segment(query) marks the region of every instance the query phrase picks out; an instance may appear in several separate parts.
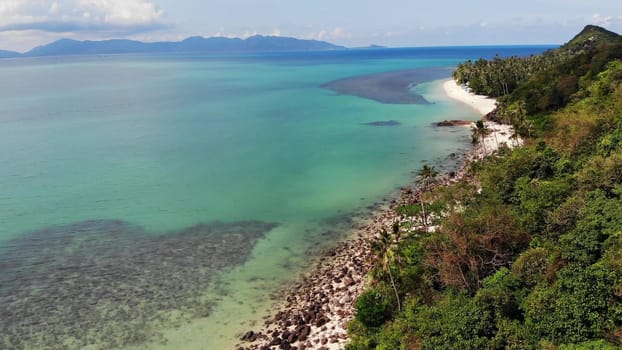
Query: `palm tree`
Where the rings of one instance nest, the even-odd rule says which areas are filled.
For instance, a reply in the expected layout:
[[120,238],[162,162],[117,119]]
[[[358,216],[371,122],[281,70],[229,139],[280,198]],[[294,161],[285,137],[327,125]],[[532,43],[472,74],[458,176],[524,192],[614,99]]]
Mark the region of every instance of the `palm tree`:
[[511,133],[510,138],[512,141],[512,145],[516,147],[517,146],[519,146],[519,136],[518,132],[516,128],[513,128],[512,135]]
[[485,142],[485,138],[488,134],[490,131],[486,126],[482,119],[475,122],[475,128],[473,128],[473,137],[474,143],[476,139],[477,140],[481,141],[483,149],[485,155],[487,152]]
[[395,254],[392,247],[396,242],[386,230],[387,229],[383,229],[380,233],[380,237],[372,242],[372,249],[375,253],[378,260],[382,261],[382,270],[388,274],[392,288],[394,292],[396,299],[398,311],[401,311],[401,305],[400,298],[395,282],[392,271],[392,265],[395,260]]
[[524,124],[527,132],[527,136],[530,137],[531,137],[533,132],[535,128],[533,122],[529,120],[525,121]]
[[435,180],[439,173],[434,167],[429,165],[425,164],[422,168],[417,174],[417,178],[416,183],[420,186],[419,191],[419,198],[421,206],[422,214],[422,221],[424,228],[425,232],[428,232],[427,220],[427,216],[425,212],[425,208],[423,198],[423,193],[429,191],[431,185]]

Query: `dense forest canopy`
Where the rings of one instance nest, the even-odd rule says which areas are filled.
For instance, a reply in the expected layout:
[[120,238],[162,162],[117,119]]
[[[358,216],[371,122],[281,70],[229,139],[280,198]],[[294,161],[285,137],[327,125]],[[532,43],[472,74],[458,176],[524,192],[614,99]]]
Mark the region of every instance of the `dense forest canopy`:
[[356,318],[350,325],[351,349],[620,349],[622,345],[622,43],[619,35],[590,25],[560,49],[538,56],[470,62],[461,65],[453,76],[475,91],[500,96],[498,116],[516,125],[526,137],[526,146],[512,150],[503,148],[496,154],[471,165],[468,176],[454,185],[430,187],[436,175],[433,171],[422,171],[419,178],[429,190],[424,192],[420,202],[405,205],[397,210],[404,216],[426,216],[437,229],[413,231],[405,220],[381,235],[381,244],[374,245],[379,258],[368,288],[356,302]]
[[505,58],[496,57],[491,60],[481,59],[474,62],[470,60],[459,64],[453,74],[454,79],[460,83],[467,85],[473,92],[493,97],[505,96],[513,92],[520,84],[525,82],[537,74],[548,70],[561,62],[571,63],[572,58],[604,51],[605,46],[619,45],[621,37],[617,34],[600,27],[589,25],[571,40],[557,49],[551,50],[539,55],[532,55],[528,57],[520,57],[516,56]]
[[608,62],[622,57],[622,37],[605,29],[590,25],[566,44],[557,49],[548,51],[542,54],[523,57],[495,58],[491,60],[480,59],[474,62],[470,61],[459,64],[453,75],[454,79],[476,93],[498,98],[498,117],[517,126],[523,134],[526,134],[522,118],[529,114],[539,114],[554,111],[568,104],[573,96],[593,80],[597,74],[603,70]]

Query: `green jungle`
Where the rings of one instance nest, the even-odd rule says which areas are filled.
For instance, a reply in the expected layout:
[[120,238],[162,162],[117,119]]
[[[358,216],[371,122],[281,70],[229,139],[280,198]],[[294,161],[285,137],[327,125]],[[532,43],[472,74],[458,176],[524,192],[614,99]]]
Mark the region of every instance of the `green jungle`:
[[[452,77],[476,93],[497,97],[498,107],[488,118],[512,124],[525,145],[514,149],[502,147],[496,153],[468,166],[466,175],[456,183],[439,185],[435,168],[426,165],[417,175],[421,200],[396,208],[403,219],[380,233],[373,245],[376,258],[367,289],[355,302],[356,316],[349,326],[350,343],[346,349],[622,349],[622,37],[599,27],[589,26],[562,47],[537,56],[502,58],[464,62],[458,66]],[[474,131],[474,143],[488,131],[480,121]],[[420,217],[425,229],[413,229],[408,217]]]

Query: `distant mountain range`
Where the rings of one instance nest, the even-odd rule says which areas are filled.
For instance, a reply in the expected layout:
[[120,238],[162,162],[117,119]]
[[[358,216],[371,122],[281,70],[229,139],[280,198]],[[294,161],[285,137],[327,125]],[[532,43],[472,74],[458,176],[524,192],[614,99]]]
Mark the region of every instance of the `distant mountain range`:
[[208,53],[288,51],[312,51],[344,49],[344,47],[331,44],[327,42],[314,40],[305,40],[286,37],[266,36],[256,35],[246,39],[217,37],[206,38],[202,37],[191,37],[179,42],[158,42],[148,43],[137,41],[120,39],[100,41],[80,41],[68,39],[62,39],[46,45],[39,46],[23,54],[17,52],[0,50],[0,58],[81,55],[140,53],[195,53],[204,52]]
[[2,50],[0,50],[0,58],[6,58],[17,57],[21,56],[21,54],[17,52]]

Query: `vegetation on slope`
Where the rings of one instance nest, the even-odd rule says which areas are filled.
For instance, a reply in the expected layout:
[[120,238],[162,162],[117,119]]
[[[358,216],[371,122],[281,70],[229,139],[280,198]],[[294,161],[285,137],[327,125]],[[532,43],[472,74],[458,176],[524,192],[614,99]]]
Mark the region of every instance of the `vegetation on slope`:
[[[594,44],[589,35],[596,27],[589,27],[567,45],[567,54],[522,81],[502,99],[506,114],[519,106],[522,114],[510,121],[531,125],[525,147],[513,150],[503,149],[497,154],[471,166],[470,173],[463,181],[449,186],[440,186],[423,194],[422,200],[397,209],[404,216],[423,217],[436,227],[436,232],[416,231],[405,222],[396,224],[390,232],[384,232],[379,244],[374,245],[379,259],[371,276],[370,288],[356,301],[356,318],[350,325],[351,349],[617,349],[622,347],[622,60],[620,39]],[[528,96],[538,93],[540,98],[552,98],[550,87],[569,80],[576,81],[558,103],[536,106]],[[422,183],[428,184],[434,172],[420,172]],[[590,45],[580,43],[585,37]]]
[[[536,101],[527,101],[531,107],[541,106],[543,110],[560,107],[562,101],[577,90],[578,86],[577,78],[585,74],[587,70],[594,72],[600,71],[602,65],[612,57],[620,53],[621,36],[602,28],[589,25],[570,41],[557,49],[548,51],[540,55],[535,55],[524,57],[495,58],[491,60],[481,59],[474,62],[470,61],[459,64],[453,75],[454,79],[463,84],[467,84],[473,92],[494,97],[499,97],[511,94],[520,86],[522,90],[518,95],[523,95],[529,92],[535,92],[533,87],[544,88],[552,100],[547,103]],[[530,80],[532,84],[523,84]],[[540,79],[534,80],[535,75]]]

